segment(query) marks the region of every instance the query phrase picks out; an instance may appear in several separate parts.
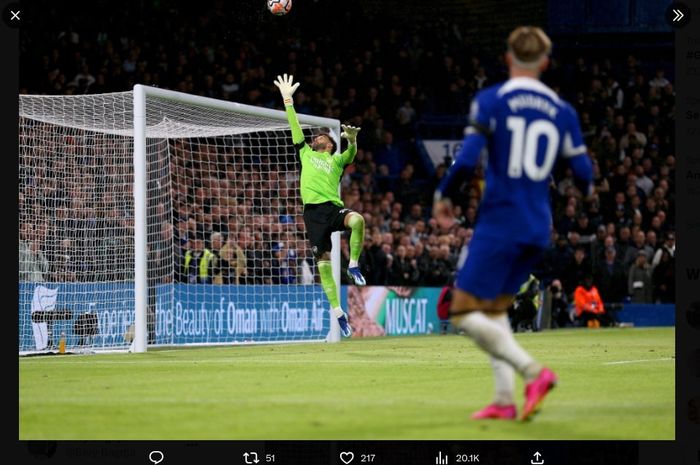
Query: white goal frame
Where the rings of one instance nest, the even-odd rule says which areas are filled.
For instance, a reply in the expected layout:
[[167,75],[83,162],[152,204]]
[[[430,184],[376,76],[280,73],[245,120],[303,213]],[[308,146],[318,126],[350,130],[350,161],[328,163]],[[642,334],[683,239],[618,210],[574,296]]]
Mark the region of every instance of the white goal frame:
[[[135,255],[134,272],[135,312],[133,352],[147,352],[147,339],[148,271],[147,264],[147,176],[146,143],[148,132],[146,123],[147,101],[148,96],[179,103],[184,103],[213,109],[269,118],[287,122],[286,112],[194,95],[137,84],[133,89],[134,152],[133,156],[134,170],[134,213]],[[338,147],[340,147],[340,120],[299,114],[298,119],[300,123],[330,128],[330,132]],[[340,291],[340,232],[332,234],[332,249],[331,256],[333,275],[338,291]],[[331,318],[327,342],[338,342],[340,338],[337,320]]]

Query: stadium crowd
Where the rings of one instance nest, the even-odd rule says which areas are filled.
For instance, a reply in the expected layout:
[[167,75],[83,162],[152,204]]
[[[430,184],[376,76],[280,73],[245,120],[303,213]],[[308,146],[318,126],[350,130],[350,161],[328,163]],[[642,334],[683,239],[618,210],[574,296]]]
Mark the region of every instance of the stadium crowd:
[[[415,125],[423,116],[439,114],[464,119],[474,92],[507,77],[501,57],[490,61],[469,45],[468,36],[439,22],[416,30],[396,26],[376,29],[376,35],[350,34],[342,51],[307,28],[294,29],[285,40],[226,26],[234,19],[221,2],[193,27],[174,16],[157,27],[119,35],[117,24],[104,31],[63,30],[43,43],[44,53],[23,56],[21,87],[25,94],[92,94],[128,90],[137,83],[270,108],[282,107],[271,79],[280,72],[292,73],[302,83],[295,100],[297,112],[333,118],[360,127],[358,156],[341,181],[344,205],[363,214],[368,228],[360,264],[369,285],[443,286],[451,281],[460,262],[467,256],[484,186],[482,166],[463,187],[463,202],[456,206],[458,224],[442,230],[430,216],[433,190],[449,163],[429,167],[416,146]],[[572,173],[561,163],[551,185],[553,216],[552,246],[534,273],[545,286],[560,282],[569,301],[579,283],[591,276],[604,302],[674,302],[674,189],[675,161],[673,141],[675,98],[673,83],[664,75],[664,63],[647,64],[631,53],[624,62],[588,56],[569,62],[556,55],[542,79],[576,107],[595,172],[595,195],[585,199],[574,185]],[[155,218],[168,218],[164,211],[171,207],[174,220],[156,223],[150,265],[167,269],[170,255],[175,253],[175,280],[182,282],[295,284],[314,282],[314,262],[305,240],[293,153],[271,162],[260,156],[247,156],[244,148],[209,139],[200,141],[170,141],[171,200],[149,206]],[[62,163],[63,172],[78,172],[77,159],[25,165],[20,181],[20,211],[29,213],[20,234],[20,279],[56,281],[94,279],[96,271],[114,269],[105,251],[91,266],[87,261],[105,241],[128,237],[126,233],[101,233],[96,244],[76,231],[86,224],[94,229],[128,231],[134,222],[114,205],[128,205],[129,187],[114,191],[71,186],[44,173]],[[350,256],[346,238],[342,238],[341,251],[344,268]],[[116,168],[96,183],[127,175]],[[66,270],[66,257],[75,257],[75,270]],[[110,252],[129,245],[122,242],[110,245]],[[46,200],[59,195],[58,205]]]

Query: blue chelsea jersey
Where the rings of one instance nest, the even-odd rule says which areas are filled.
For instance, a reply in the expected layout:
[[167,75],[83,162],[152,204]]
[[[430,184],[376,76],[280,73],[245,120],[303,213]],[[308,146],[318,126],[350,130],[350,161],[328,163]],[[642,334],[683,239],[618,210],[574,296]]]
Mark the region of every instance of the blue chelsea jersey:
[[478,232],[485,235],[530,244],[547,245],[550,239],[551,215],[549,188],[551,181],[551,172],[559,155],[577,161],[570,164],[577,178],[590,184],[591,168],[576,112],[571,105],[559,98],[555,92],[540,81],[530,78],[518,77],[482,90],[474,98],[470,112],[470,125],[467,129],[467,138],[470,131],[477,131],[487,137],[487,150],[485,190],[479,211]]

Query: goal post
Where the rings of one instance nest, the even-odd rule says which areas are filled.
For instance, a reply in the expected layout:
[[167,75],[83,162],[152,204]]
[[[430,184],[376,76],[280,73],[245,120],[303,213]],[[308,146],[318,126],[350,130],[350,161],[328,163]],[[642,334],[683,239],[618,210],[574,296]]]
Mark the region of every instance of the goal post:
[[134,271],[134,305],[135,311],[133,351],[138,353],[147,351],[147,309],[148,299],[147,228],[147,171],[146,148],[147,129],[146,114],[146,92],[144,86],[136,85],[133,91],[134,104],[133,109],[134,133],[133,157],[134,175]]
[[[138,85],[130,92],[74,96],[20,95],[20,319],[20,354],[57,351],[63,342],[68,351],[119,350],[145,351],[149,346],[339,341],[337,322],[329,316],[328,302],[316,280],[304,230],[298,185],[300,166],[284,112]],[[340,121],[301,114],[298,118],[307,136],[323,128],[340,144]],[[340,285],[339,232],[333,239],[332,259],[336,283]]]

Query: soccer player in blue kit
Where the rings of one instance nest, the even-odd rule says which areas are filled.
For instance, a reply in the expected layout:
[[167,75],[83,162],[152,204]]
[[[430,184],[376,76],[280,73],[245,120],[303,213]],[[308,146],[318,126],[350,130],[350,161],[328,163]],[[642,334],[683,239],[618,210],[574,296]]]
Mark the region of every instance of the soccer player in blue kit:
[[526,382],[525,403],[520,418],[528,420],[558,380],[555,373],[535,360],[514,339],[506,312],[518,290],[542,255],[549,243],[552,224],[549,190],[551,172],[558,156],[565,158],[574,173],[578,188],[587,196],[592,193],[592,166],[583,141],[576,111],[538,78],[549,62],[552,41],[538,27],[518,27],[509,35],[506,58],[509,69],[509,80],[478,92],[472,103],[462,149],[435,192],[433,215],[441,226],[448,227],[455,221],[450,200],[459,184],[472,173],[484,151],[487,159],[485,189],[467,259],[457,276],[450,312],[451,321],[489,355],[495,380],[495,397],[492,403],[474,414],[472,418],[516,419],[518,414],[514,402],[515,371],[521,375]]

